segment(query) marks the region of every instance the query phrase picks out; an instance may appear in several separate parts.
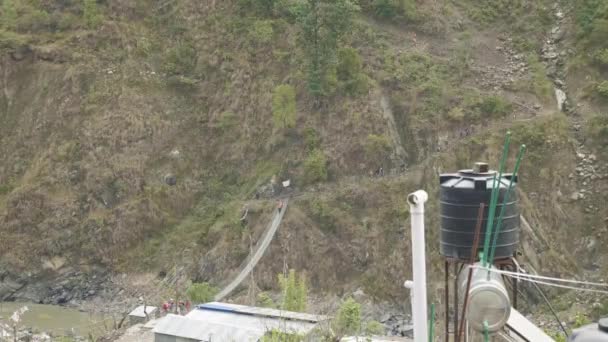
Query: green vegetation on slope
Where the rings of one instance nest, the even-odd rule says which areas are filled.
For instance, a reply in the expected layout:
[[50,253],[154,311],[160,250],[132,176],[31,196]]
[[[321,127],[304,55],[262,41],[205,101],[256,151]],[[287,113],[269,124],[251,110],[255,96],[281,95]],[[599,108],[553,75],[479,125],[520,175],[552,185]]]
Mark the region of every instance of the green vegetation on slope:
[[[275,278],[283,246],[291,243],[290,263],[314,272],[306,278],[314,290],[340,292],[355,283],[378,300],[402,295],[398,280],[408,275],[404,265],[408,212],[403,193],[422,187],[436,192],[436,173],[470,167],[478,159],[497,160],[499,139],[507,128],[513,128],[515,142],[529,144],[530,167],[522,170],[525,188],[543,200],[524,206],[539,227],[577,226],[578,220],[560,217],[561,199],[557,200],[547,185],[563,186],[572,164],[566,118],[546,112],[535,118],[513,103],[520,95],[541,103],[552,101],[552,86],[536,53],[550,23],[550,1],[422,2],[405,0],[333,1],[296,0],[178,1],[159,6],[140,1],[67,1],[55,6],[48,1],[2,1],[0,52],[11,56],[4,62],[0,96],[0,153],[6,161],[0,169],[0,216],[3,263],[16,273],[39,268],[40,258],[67,257],[73,265],[104,265],[111,270],[159,273],[182,263],[189,277],[199,283],[220,284],[246,257],[274,210],[268,189],[271,179],[291,179],[303,196],[294,201],[273,251],[275,257],[259,266],[264,290],[276,290]],[[478,72],[483,63],[503,63],[478,56],[479,39],[493,50],[492,36],[506,31],[530,68],[530,81],[509,89],[481,86]],[[600,8],[589,2],[591,26],[580,33],[590,42],[602,31]],[[588,127],[589,137],[601,144],[607,139],[605,117],[600,115]],[[391,177],[371,179],[368,174],[381,166]],[[394,161],[395,142],[400,142],[408,155]],[[567,253],[548,263],[556,268],[569,262]],[[393,115],[399,137],[394,137],[386,121]],[[606,50],[594,52],[594,63],[604,63]],[[394,177],[402,163],[407,164],[409,172]],[[249,210],[247,222],[239,221],[246,204]],[[428,250],[433,261],[439,261],[436,247]],[[377,330],[372,322],[367,329],[360,324],[356,330]],[[437,231],[430,231],[429,241],[437,240]],[[593,87],[602,93],[602,82]]]

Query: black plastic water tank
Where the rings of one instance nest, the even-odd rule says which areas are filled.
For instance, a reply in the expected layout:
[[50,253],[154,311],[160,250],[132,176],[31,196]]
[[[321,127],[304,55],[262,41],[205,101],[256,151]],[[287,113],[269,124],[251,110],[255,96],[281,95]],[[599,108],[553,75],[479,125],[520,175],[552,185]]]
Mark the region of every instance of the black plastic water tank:
[[[486,204],[483,220],[478,251],[482,251],[488,217],[492,188],[493,178],[496,171],[489,170],[486,163],[477,163],[474,170],[462,170],[457,173],[440,174],[440,254],[446,257],[469,261],[471,253],[480,203]],[[518,206],[518,197],[516,187],[517,179],[514,179],[514,186],[509,196],[509,200],[506,206],[500,233],[497,240],[495,259],[512,257],[519,242],[520,222],[520,214]],[[494,222],[497,222],[510,181],[513,175],[504,173],[500,183],[500,190],[496,209]]]
[[598,323],[591,324],[574,330],[570,336],[568,342],[608,342],[608,318],[603,318],[598,321]]

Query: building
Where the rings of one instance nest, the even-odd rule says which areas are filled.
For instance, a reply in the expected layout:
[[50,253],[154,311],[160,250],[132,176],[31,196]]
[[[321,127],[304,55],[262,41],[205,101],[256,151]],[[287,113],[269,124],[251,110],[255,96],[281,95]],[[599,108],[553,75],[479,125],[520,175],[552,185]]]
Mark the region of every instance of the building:
[[146,306],[143,305],[136,307],[133,311],[129,313],[128,318],[131,325],[139,323],[144,323],[148,320],[153,318],[156,311],[157,311],[157,307],[151,306]]
[[155,342],[213,342],[217,341],[228,342],[257,342],[268,332],[276,330],[292,334],[306,335],[322,322],[328,320],[328,317],[280,310],[224,303],[214,302],[200,305],[185,316],[169,315],[158,321],[153,329]]

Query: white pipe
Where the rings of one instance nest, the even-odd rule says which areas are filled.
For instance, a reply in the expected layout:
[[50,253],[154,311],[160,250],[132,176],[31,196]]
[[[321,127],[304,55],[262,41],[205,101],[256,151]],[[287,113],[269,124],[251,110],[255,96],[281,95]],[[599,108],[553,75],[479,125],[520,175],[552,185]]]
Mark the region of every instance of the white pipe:
[[412,245],[413,284],[406,282],[406,286],[408,285],[413,286],[412,299],[412,316],[414,328],[414,342],[428,342],[428,337],[426,279],[425,233],[424,229],[424,204],[428,198],[428,194],[422,189],[408,195],[407,200],[410,205]]

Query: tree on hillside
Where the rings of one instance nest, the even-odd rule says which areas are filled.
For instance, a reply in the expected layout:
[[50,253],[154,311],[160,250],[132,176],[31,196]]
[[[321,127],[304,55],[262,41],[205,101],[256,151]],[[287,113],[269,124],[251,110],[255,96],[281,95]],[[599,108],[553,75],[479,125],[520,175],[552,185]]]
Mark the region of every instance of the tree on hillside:
[[302,276],[297,277],[295,270],[290,270],[287,276],[280,274],[278,275],[278,279],[283,295],[282,309],[290,311],[294,311],[301,312],[306,310],[307,298],[307,290],[305,278]]
[[275,128],[282,128],[282,129],[295,127],[296,119],[296,100],[295,89],[289,85],[279,85],[274,89],[273,96],[272,107],[274,123]]
[[340,40],[350,28],[354,14],[360,9],[352,0],[305,0],[297,10],[297,22],[300,29],[300,38],[306,59],[308,86],[309,90],[316,98],[330,93],[335,82],[335,70],[336,52]]

